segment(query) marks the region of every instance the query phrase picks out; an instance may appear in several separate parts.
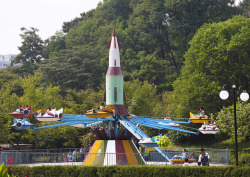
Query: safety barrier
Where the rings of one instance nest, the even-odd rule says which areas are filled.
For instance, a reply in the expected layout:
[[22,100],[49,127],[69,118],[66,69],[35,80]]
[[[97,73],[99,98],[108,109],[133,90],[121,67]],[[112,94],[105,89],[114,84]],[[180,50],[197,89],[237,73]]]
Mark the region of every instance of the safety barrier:
[[[128,153],[87,153],[87,152],[80,154],[77,148],[78,152],[75,156],[73,153],[73,148],[69,150],[71,151],[65,152],[70,149],[64,150],[58,149],[50,150],[39,150],[31,151],[33,150],[25,151],[3,151],[0,155],[0,164],[3,162],[8,165],[9,164],[7,161],[10,157],[14,159],[14,164],[19,165],[32,164],[32,166],[39,165],[82,165],[84,160],[87,155],[92,157],[99,158],[103,161],[104,157],[108,160],[103,165],[116,165],[115,161],[116,157],[120,157],[120,165],[124,164],[122,163],[122,157],[131,156],[132,154]],[[209,154],[210,158],[210,164],[219,166],[220,165],[229,165],[229,151],[226,149],[204,149]],[[156,165],[171,165],[161,154],[156,151],[150,151],[146,153],[137,154],[133,154],[134,156],[142,156],[145,163],[139,161],[139,164]],[[175,149],[167,149],[163,151],[169,157],[173,158],[174,156],[182,153],[182,149],[178,149],[174,148]],[[194,157],[196,160],[194,163],[195,166],[197,164],[200,152],[199,149],[187,149],[190,153],[193,152],[195,153]],[[136,162],[131,164],[137,164]]]

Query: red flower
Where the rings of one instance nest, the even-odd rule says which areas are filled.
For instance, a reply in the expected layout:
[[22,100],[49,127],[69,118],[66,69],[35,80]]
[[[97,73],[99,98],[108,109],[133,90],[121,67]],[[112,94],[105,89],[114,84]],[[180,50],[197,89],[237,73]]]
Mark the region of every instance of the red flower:
[[6,167],[5,165],[5,170],[8,169],[7,165]]
[[13,158],[9,158],[10,159],[6,161],[8,162],[13,162]]

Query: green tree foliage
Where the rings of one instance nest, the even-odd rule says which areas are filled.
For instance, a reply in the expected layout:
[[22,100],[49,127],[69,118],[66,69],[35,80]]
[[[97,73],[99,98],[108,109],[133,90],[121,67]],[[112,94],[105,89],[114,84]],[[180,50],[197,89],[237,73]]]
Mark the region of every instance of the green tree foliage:
[[240,2],[239,7],[243,12],[243,13],[246,17],[250,17],[250,1],[248,0],[244,0]]
[[23,136],[22,142],[29,143],[33,144],[33,148],[52,148],[71,147],[80,147],[82,142],[81,140],[84,135],[90,131],[87,129],[76,128],[71,126],[66,126],[68,127],[58,127],[46,129],[36,130],[28,130]]
[[39,63],[42,60],[44,52],[44,43],[43,41],[37,33],[39,30],[35,28],[31,27],[30,30],[27,29],[23,27],[22,26],[21,31],[23,31],[23,34],[20,34],[21,37],[23,41],[22,40],[22,45],[17,48],[22,52],[18,54],[12,62],[12,64],[14,63],[18,63],[22,65],[14,67],[9,67],[8,70],[12,73],[19,74],[19,76],[23,78],[24,77],[30,74],[34,74],[34,70],[36,70],[35,63]]
[[[22,28],[22,45],[18,49],[22,52],[15,58],[14,63],[22,63],[22,66],[7,69],[0,72],[1,110],[0,114],[1,142],[22,143],[31,143],[36,147],[78,146],[79,142],[88,145],[96,139],[90,134],[82,138],[89,131],[67,127],[36,131],[28,130],[20,132],[9,129],[13,120],[8,114],[22,104],[32,104],[33,108],[38,108],[50,106],[59,108],[64,106],[64,113],[83,114],[87,109],[97,108],[101,104],[103,97],[105,74],[108,67],[108,51],[105,47],[109,41],[114,25],[119,40],[124,48],[120,49],[122,70],[125,82],[124,87],[127,100],[125,105],[130,113],[147,116],[168,116],[189,117],[188,111],[196,112],[200,106],[204,106],[208,113],[215,113],[221,109],[222,105],[229,105],[231,102],[222,102],[217,95],[224,83],[242,85],[247,88],[245,81],[249,80],[249,19],[239,16],[227,21],[224,21],[239,13],[239,7],[232,6],[233,0],[161,0],[157,1],[149,0],[105,0],[98,4],[97,8],[82,14],[77,18],[63,24],[63,32],[58,32],[44,42],[37,34],[38,30],[34,28]],[[171,140],[175,138],[185,141],[190,136],[180,133],[173,134],[169,133]],[[148,129],[144,129],[151,135],[158,133]],[[28,73],[37,74],[28,77]],[[87,136],[91,140],[84,142]],[[38,123],[33,118],[31,122]],[[176,80],[180,73],[181,68],[181,76]]]
[[156,94],[156,87],[153,85],[151,85],[147,82],[141,83],[140,81],[136,80],[132,82],[128,82],[124,83],[124,88],[126,97],[126,101],[125,105],[128,109],[128,111],[129,113],[138,115],[143,116],[150,116],[154,115],[154,108],[156,104],[159,100]]
[[[219,112],[217,117],[214,117],[216,124],[220,130],[220,131],[218,134],[219,137],[221,135],[219,134],[224,134],[228,135],[225,137],[229,137],[234,141],[235,130],[234,121],[234,108],[233,106],[229,106],[224,108]],[[250,123],[249,125],[250,119],[250,103],[237,103],[236,108],[236,113],[238,131],[237,131],[239,139],[241,140],[245,140],[249,141],[250,135]]]
[[181,75],[175,82],[173,96],[170,102],[172,112],[177,116],[188,116],[190,111],[196,113],[200,106],[204,107],[207,113],[217,113],[222,107],[222,105],[228,105],[232,102],[223,102],[218,96],[224,84],[226,83],[230,85],[236,84],[238,86],[242,85],[247,88],[247,82],[250,78],[249,72],[250,68],[249,52],[250,46],[250,20],[242,16],[237,16],[232,19],[223,22],[203,25],[198,31],[190,43],[190,48],[185,55],[186,60],[181,71]]
[[64,22],[62,28],[63,28],[63,32],[65,33],[69,32],[70,29],[73,28],[75,29],[76,28],[80,25],[82,21],[85,21],[93,17],[95,10],[96,9],[93,9],[89,11],[85,13],[86,12],[81,13],[80,16],[82,17],[78,17],[74,19],[69,22]]
[[[46,82],[60,84],[63,91],[69,88],[82,89],[91,88],[95,89],[100,85],[107,68],[108,60],[108,51],[105,47],[109,40],[113,26],[115,26],[117,35],[123,47],[121,51],[121,59],[125,80],[130,81],[134,79],[138,79],[142,81],[147,81],[156,85],[159,91],[170,90],[174,89],[171,85],[179,74],[180,67],[183,63],[183,55],[189,47],[188,43],[195,33],[196,30],[204,23],[225,20],[238,13],[237,8],[230,5],[231,0],[216,1],[212,0],[207,0],[203,1],[193,0],[186,1],[182,0],[162,0],[158,1],[146,0],[109,0],[99,3],[96,9],[83,14],[79,17],[70,22],[65,22],[63,28],[66,33],[65,38],[65,49],[60,47],[63,42],[62,38],[50,41],[46,49],[48,60],[44,60],[43,64],[38,66]],[[80,60],[84,62],[79,64]],[[72,71],[72,74],[67,71]]]
[[86,110],[95,109],[99,107],[103,101],[104,92],[104,88],[103,87],[97,91],[92,90],[94,89],[89,89],[77,91],[75,89],[73,90],[70,89],[66,91],[66,95],[64,100],[63,102],[64,106],[68,108],[68,113],[84,114]]
[[157,145],[159,145],[159,148],[167,148],[170,144],[171,146],[171,142],[168,137],[164,135],[165,136],[159,137],[158,136],[159,142],[158,140]]
[[68,88],[74,88],[79,90],[89,88],[96,88],[100,82],[101,78],[100,72],[103,69],[99,69],[101,64],[97,61],[98,54],[93,50],[91,46],[86,47],[76,47],[70,50],[68,49],[63,50],[54,53],[52,57],[43,61],[39,66],[39,70],[43,75],[44,82],[48,83],[52,83],[55,85],[60,85],[63,90],[65,90]]
[[66,47],[65,38],[65,34],[64,36],[63,32],[58,31],[54,34],[56,35],[51,36],[49,39],[45,40],[44,58],[48,58],[50,53],[52,54],[53,52],[57,52],[61,50],[61,49],[65,49]]
[[44,48],[43,43],[44,43],[37,33],[39,30],[35,28],[31,27],[30,30],[27,29],[23,27],[22,26],[21,31],[23,31],[23,34],[20,34],[21,37],[23,41],[22,44],[22,46],[18,47],[21,53],[17,55],[15,59],[14,58],[14,63],[24,63],[28,62],[31,63],[31,64],[40,62],[43,56]]
[[[72,147],[80,147],[81,143],[82,136],[90,130],[74,128],[75,127],[66,127],[56,128],[41,130],[26,130],[18,131],[11,128],[11,126],[13,123],[13,117],[9,114],[19,107],[19,105],[27,105],[31,104],[33,108],[39,109],[42,107],[44,108],[48,106],[59,108],[61,108],[63,103],[62,98],[59,94],[60,90],[60,86],[50,86],[44,87],[41,81],[41,76],[38,74],[21,79],[16,75],[5,73],[2,72],[0,81],[2,84],[0,90],[0,137],[1,135],[0,143],[9,143],[13,145],[17,143],[17,148],[19,143],[29,143],[33,144],[33,147],[40,148]],[[35,124],[39,124],[39,122],[32,117],[28,119]],[[67,106],[66,109],[67,112]]]
[[188,43],[194,35],[197,29],[201,27],[204,23],[213,22],[217,22],[224,21],[230,18],[234,15],[239,14],[238,8],[233,7],[234,1],[230,0],[206,0],[202,1],[198,0],[166,0],[165,3],[167,14],[167,22],[171,29],[171,41],[174,47],[180,48],[179,55],[180,58],[188,48]]
[[126,22],[129,17],[129,16],[132,11],[132,7],[131,9],[130,4],[131,0],[104,0],[103,3],[99,3],[94,14],[95,19],[97,20],[99,25],[103,26],[113,22],[117,20]]

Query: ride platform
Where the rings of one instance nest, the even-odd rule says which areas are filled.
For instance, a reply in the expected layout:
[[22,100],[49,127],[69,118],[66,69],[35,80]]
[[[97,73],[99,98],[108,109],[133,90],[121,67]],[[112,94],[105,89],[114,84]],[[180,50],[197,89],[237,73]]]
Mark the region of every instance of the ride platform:
[[96,140],[83,162],[83,165],[89,165],[87,166],[98,165],[145,165],[145,161],[138,150],[133,141],[129,140]]

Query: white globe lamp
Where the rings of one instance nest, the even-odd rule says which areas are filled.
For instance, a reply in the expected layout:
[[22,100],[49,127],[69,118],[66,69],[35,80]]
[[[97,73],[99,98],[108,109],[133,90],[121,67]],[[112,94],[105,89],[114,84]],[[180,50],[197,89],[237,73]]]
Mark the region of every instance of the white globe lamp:
[[247,101],[249,98],[249,94],[246,92],[242,92],[240,96],[240,99],[243,101]]
[[226,90],[222,90],[219,95],[222,100],[226,100],[229,96],[229,94]]

